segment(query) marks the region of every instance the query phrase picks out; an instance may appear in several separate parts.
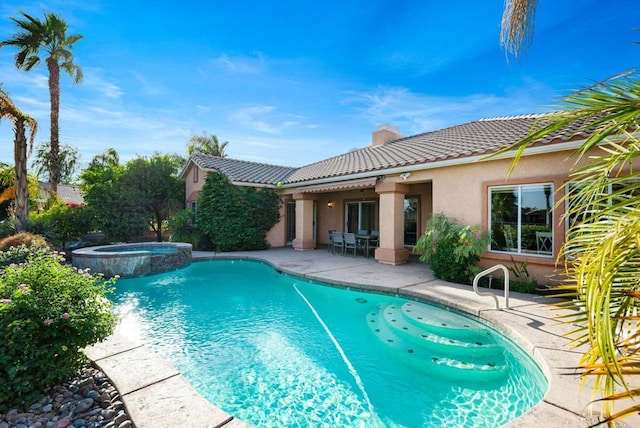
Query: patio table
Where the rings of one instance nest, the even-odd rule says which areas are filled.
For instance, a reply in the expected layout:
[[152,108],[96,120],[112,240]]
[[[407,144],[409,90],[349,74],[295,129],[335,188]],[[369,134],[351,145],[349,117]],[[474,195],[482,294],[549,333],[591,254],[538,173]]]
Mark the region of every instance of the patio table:
[[363,245],[363,246],[365,253],[365,257],[369,258],[369,244],[370,240],[374,237],[374,235],[368,234],[356,234],[356,239],[359,244]]

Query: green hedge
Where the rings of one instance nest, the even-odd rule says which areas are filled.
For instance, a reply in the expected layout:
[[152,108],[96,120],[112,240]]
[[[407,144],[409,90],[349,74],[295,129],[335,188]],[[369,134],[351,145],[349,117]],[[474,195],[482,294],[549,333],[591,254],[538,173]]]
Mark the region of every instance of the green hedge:
[[271,189],[263,189],[257,190],[251,187],[233,186],[226,176],[218,173],[210,173],[200,193],[197,211],[197,228],[211,241],[212,249],[219,251],[259,250],[268,248],[266,237],[267,232],[277,223],[280,217],[279,211],[281,202],[280,197]]

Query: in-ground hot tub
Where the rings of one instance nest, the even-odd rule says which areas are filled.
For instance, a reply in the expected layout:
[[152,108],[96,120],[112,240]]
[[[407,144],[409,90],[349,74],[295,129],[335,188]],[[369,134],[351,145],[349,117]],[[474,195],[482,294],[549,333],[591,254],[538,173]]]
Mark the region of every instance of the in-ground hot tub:
[[72,265],[79,269],[88,269],[92,273],[101,273],[108,277],[119,276],[124,278],[135,277],[164,272],[184,267],[190,264],[192,259],[192,245],[187,243],[175,243],[150,242],[144,243],[119,244],[81,248],[72,252]]

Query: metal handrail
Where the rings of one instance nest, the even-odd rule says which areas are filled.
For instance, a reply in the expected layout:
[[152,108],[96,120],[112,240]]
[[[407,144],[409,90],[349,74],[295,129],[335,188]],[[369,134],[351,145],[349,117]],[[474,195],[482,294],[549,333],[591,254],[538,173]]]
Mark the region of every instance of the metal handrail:
[[473,289],[476,294],[480,296],[488,296],[492,297],[495,301],[496,305],[496,309],[499,309],[499,302],[497,297],[495,294],[487,292],[478,292],[478,283],[480,278],[489,274],[499,269],[502,269],[504,273],[504,287],[505,307],[509,309],[509,272],[507,268],[502,264],[498,264],[479,273],[475,277],[473,281]]

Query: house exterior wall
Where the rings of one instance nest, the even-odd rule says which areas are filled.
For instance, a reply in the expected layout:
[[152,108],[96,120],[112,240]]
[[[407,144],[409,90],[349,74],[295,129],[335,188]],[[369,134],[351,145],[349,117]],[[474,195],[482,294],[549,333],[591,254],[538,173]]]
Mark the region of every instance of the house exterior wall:
[[[191,163],[187,170],[184,176],[185,178],[185,205],[187,208],[190,207],[190,203],[198,200],[198,195],[204,184],[206,176],[206,172],[202,170],[193,163]],[[197,172],[193,173],[195,169]]]
[[[553,182],[554,188],[554,203],[560,200],[564,194],[562,187],[566,181],[569,172],[575,161],[572,152],[566,152],[534,155],[522,157],[517,166],[507,179],[507,173],[512,159],[484,161],[448,167],[412,172],[409,181],[427,181],[432,183],[432,212],[445,214],[461,225],[481,225],[485,231],[489,227],[489,201],[488,194],[490,186],[515,185]],[[554,235],[553,257],[528,256],[493,252],[486,252],[481,259],[480,266],[484,268],[500,263],[510,267],[515,263],[527,262],[530,274],[538,283],[545,284],[556,271],[556,257],[564,241],[565,226],[563,220],[564,204],[553,209]],[[426,218],[421,221],[426,222]]]

